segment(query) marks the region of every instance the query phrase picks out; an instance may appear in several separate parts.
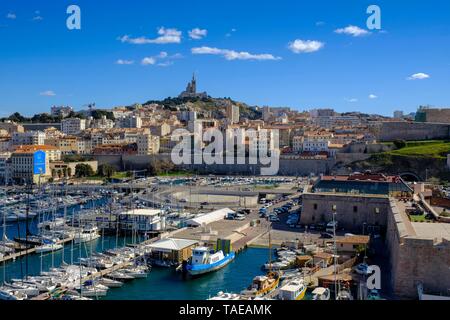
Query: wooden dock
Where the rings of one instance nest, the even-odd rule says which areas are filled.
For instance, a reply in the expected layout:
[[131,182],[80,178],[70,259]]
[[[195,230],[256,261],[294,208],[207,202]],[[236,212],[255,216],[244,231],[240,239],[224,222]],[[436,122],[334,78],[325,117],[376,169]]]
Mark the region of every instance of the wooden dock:
[[[28,249],[22,250],[18,252],[4,256],[5,257],[0,258],[0,264],[6,263],[7,262],[13,260],[13,261],[19,258],[24,257],[29,254],[33,254],[37,252],[36,251],[37,247],[33,247]],[[68,238],[64,239],[57,242],[57,244],[65,244],[74,240],[73,236]]]

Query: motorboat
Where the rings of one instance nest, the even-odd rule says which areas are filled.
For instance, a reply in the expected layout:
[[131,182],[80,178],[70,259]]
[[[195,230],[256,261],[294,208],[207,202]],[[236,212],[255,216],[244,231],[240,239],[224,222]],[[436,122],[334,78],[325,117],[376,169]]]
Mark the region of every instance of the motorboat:
[[192,256],[190,262],[187,264],[186,269],[189,274],[194,276],[203,274],[215,271],[220,269],[224,267],[234,260],[235,256],[235,252],[230,252],[226,254],[221,250],[214,252],[214,250],[210,250],[206,247],[197,247],[192,250]]
[[208,299],[209,300],[241,300],[241,296],[238,294],[232,293],[228,293],[220,291],[217,295]]
[[109,288],[118,288],[123,286],[123,282],[122,282],[115,280],[107,278],[102,278],[97,282]]
[[303,278],[299,278],[297,279],[289,280],[288,283],[280,288],[278,296],[280,300],[303,300],[307,289],[305,284]]
[[60,250],[63,248],[63,245],[58,243],[55,242],[57,241],[52,241],[45,243],[46,242],[44,239],[44,244],[36,248],[36,253],[39,253],[37,254],[52,252]]
[[330,298],[330,289],[321,287],[316,287],[312,292],[312,300],[329,300]]

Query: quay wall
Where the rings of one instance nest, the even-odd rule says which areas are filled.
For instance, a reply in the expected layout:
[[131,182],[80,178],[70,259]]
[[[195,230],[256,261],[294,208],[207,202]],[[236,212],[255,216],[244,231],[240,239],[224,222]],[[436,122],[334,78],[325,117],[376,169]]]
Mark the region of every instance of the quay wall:
[[415,140],[447,139],[450,135],[450,124],[434,123],[406,122],[382,122],[375,131],[376,140],[383,141],[406,140],[410,141]]
[[421,238],[416,235],[411,233],[412,224],[409,220],[405,221],[394,202],[395,201],[391,201],[387,224],[386,241],[388,251],[391,277],[390,278],[390,283],[393,293],[399,297],[404,298],[417,299],[418,295],[417,285],[421,282],[426,293],[435,294],[442,294],[449,295],[450,281],[450,241],[443,239],[431,239]]
[[[322,174],[329,174],[336,163],[335,159],[318,160],[314,159],[280,159],[278,175],[306,175],[313,174],[317,175]],[[160,154],[156,155],[146,155],[142,156],[134,155],[93,155],[93,158],[98,161],[99,166],[103,164],[108,164],[113,166],[119,170],[138,170],[147,169],[152,162],[159,161],[171,161],[170,154]],[[209,174],[213,173],[223,175],[259,175],[261,171],[261,165],[243,164],[234,164],[230,165],[224,164],[214,164],[210,165],[204,164],[190,164],[178,166],[183,170],[198,172],[200,174]]]

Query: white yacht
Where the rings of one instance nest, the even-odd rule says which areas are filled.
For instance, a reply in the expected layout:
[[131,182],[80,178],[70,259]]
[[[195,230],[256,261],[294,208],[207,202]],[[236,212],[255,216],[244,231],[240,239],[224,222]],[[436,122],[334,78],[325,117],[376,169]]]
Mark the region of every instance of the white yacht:
[[89,242],[97,239],[100,238],[99,229],[95,226],[90,226],[92,227],[87,227],[82,229],[80,233],[75,234],[74,241],[76,243],[80,243]]

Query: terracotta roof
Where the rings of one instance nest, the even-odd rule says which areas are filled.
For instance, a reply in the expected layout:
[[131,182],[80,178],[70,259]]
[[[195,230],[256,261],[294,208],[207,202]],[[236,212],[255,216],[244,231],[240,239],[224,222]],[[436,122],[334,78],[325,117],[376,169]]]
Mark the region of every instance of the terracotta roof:
[[370,238],[369,236],[361,235],[356,235],[354,236],[347,236],[342,238],[336,239],[336,243],[349,244],[368,244],[370,240]]
[[46,151],[55,151],[59,149],[55,147],[48,145],[21,145],[13,152],[16,153],[27,153],[34,152],[39,150]]

